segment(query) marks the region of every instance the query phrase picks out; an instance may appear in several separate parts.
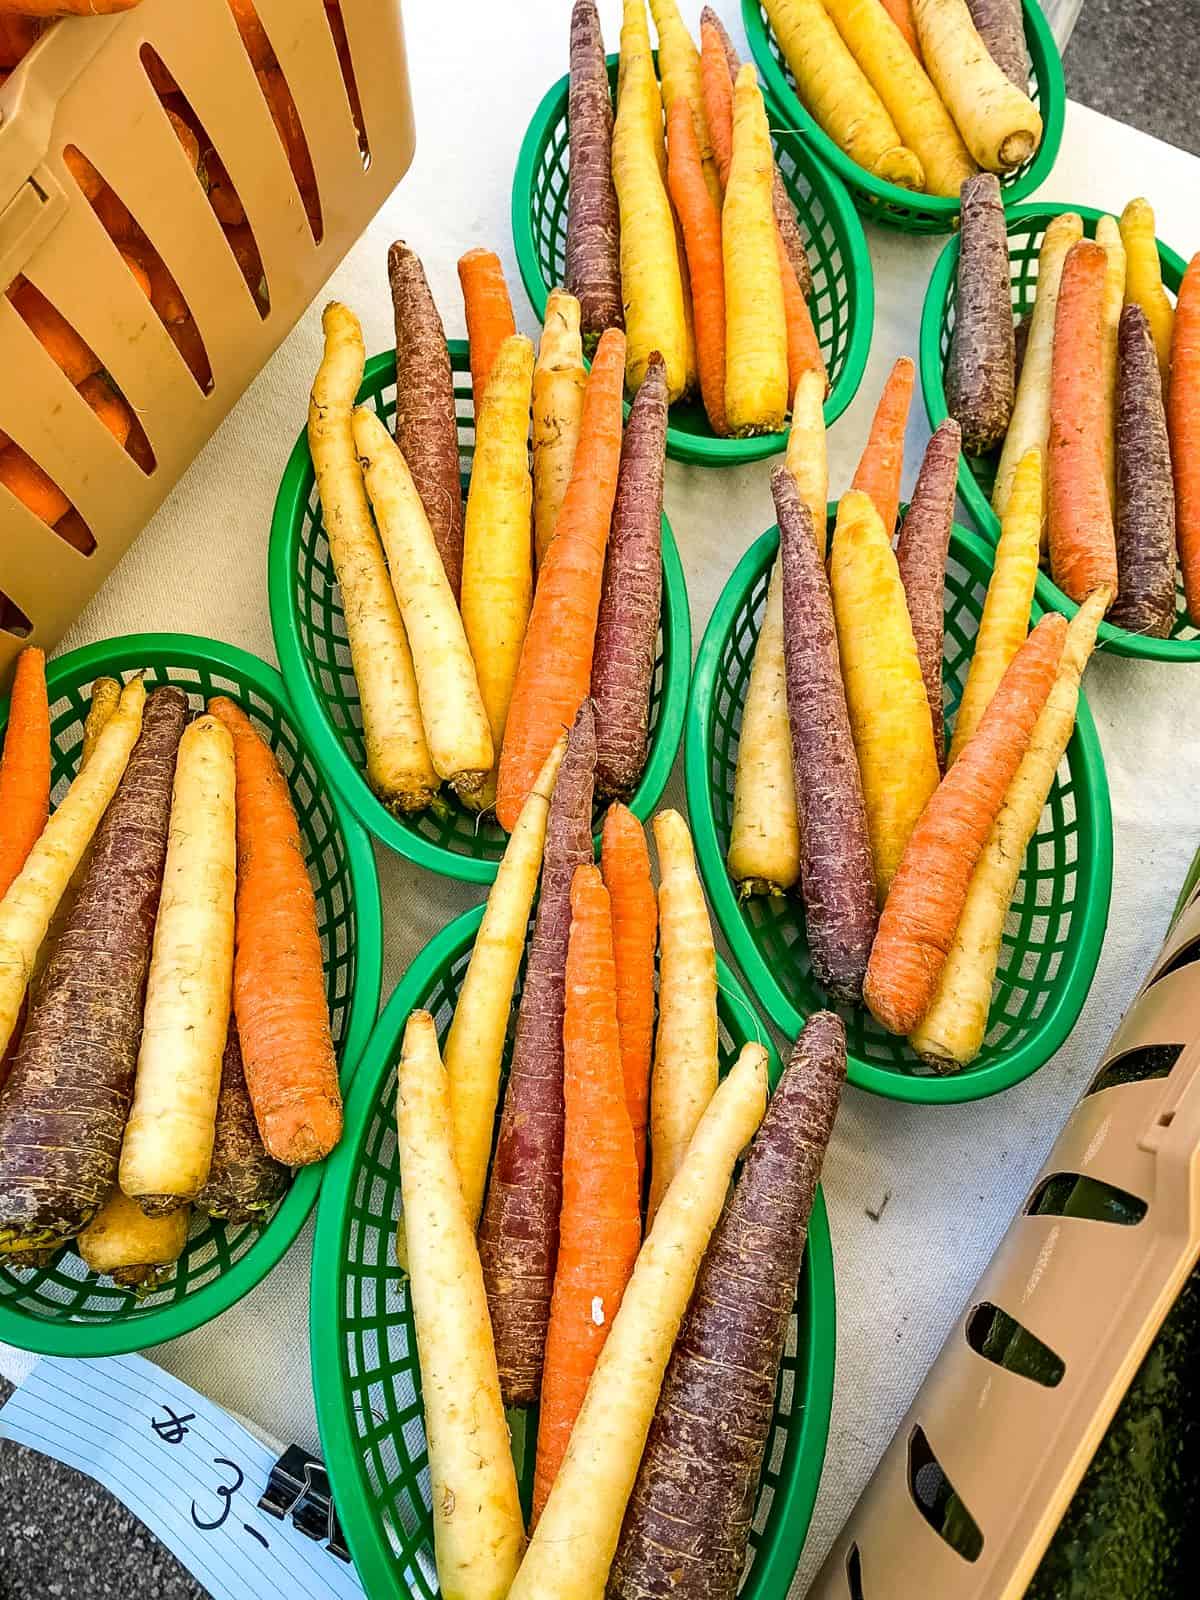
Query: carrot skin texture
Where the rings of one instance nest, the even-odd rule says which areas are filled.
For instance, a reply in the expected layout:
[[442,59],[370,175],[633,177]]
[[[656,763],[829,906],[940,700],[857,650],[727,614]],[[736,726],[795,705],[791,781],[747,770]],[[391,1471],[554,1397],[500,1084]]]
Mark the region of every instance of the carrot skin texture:
[[0,1240],[52,1244],[78,1233],[103,1204],[115,1181],[125,1122],[131,1105],[142,1020],[142,1003],[166,849],[176,753],[188,713],[186,697],[176,688],[163,688],[148,696],[141,731],[117,790],[96,833],[90,867],[33,1001],[13,1070],[0,1098]]
[[577,867],[571,890],[571,921],[566,968],[564,1027],[564,1124],[562,1209],[541,1396],[531,1523],[536,1523],[563,1458],[594,1365],[619,1305],[642,1239],[637,1160],[624,1092],[615,991],[616,980],[610,898],[595,865]]
[[50,733],[44,654],[38,647],[27,647],[19,656],[13,683],[8,722],[0,762],[0,900],[4,897],[42,831],[48,818],[51,774]]
[[968,891],[970,878],[1057,674],[1067,627],[1065,617],[1053,612],[1042,618],[1010,665],[975,732],[926,807],[909,840],[881,915],[863,994],[875,1018],[895,1034],[912,1034],[932,1001]]
[[1200,252],[1190,262],[1180,286],[1172,333],[1170,377],[1167,394],[1167,417],[1175,485],[1177,534],[1188,612],[1193,622],[1200,620]]
[[496,813],[502,827],[509,831],[562,727],[571,723],[590,690],[596,629],[603,585],[604,561],[616,491],[622,444],[622,398],[626,341],[620,330],[610,329],[601,338],[585,392],[579,440],[571,478],[560,511],[556,533],[540,570],[512,694],[499,762]]
[[772,471],[771,484],[780,528],[787,697],[801,845],[801,881],[810,954],[816,979],[831,996],[848,1002],[859,1001],[877,921],[876,892],[863,790],[848,714],[828,579],[814,539],[809,508],[802,502],[793,475],[783,466]]
[[456,601],[461,593],[464,526],[464,512],[452,370],[443,326],[420,259],[406,244],[397,240],[388,252],[388,273],[395,318],[397,399],[394,436],[413,476]]
[[1175,492],[1159,368],[1147,317],[1138,304],[1124,306],[1119,323],[1116,434],[1117,496],[1115,510],[1119,591],[1108,617],[1113,624],[1150,637],[1167,638],[1175,619]]
[[632,405],[622,445],[595,637],[591,682],[596,728],[596,790],[601,798],[628,798],[639,783],[648,756],[650,693],[653,680],[662,593],[662,508],[668,409],[665,365],[655,352]]
[[658,915],[646,837],[641,823],[628,808],[618,803],[608,809],[602,831],[601,860],[603,879],[610,896],[616,981],[616,1003],[627,1108],[631,1124],[638,1167],[638,1193],[644,1188],[650,1074],[655,1024],[655,966]]
[[821,1010],[806,1022],[748,1153],[731,1200],[712,1235],[666,1375],[626,1514],[607,1590],[608,1600],[639,1600],[668,1593],[675,1600],[733,1600],[742,1574],[765,1450],[772,1423],[776,1385],[821,1166],[834,1123],[846,1070],[845,1029],[837,1015]]
[[867,494],[873,502],[889,538],[894,534],[898,514],[905,435],[916,369],[910,357],[902,357],[895,364],[883,388],[872,422],[867,442],[853,477],[851,487]]
[[961,423],[963,449],[970,455],[983,455],[1004,438],[1015,400],[1015,337],[1012,317],[1008,245],[1004,210],[998,179],[991,172],[981,172],[963,182],[961,193],[961,237],[956,318],[947,362],[946,385],[948,411]]
[[945,767],[945,737],[942,668],[944,635],[944,580],[956,495],[956,477],[961,438],[959,423],[949,417],[936,429],[927,447],[910,504],[901,529],[896,552],[929,703],[939,766]]
[[587,700],[577,714],[553,794],[548,821],[539,900],[518,1013],[512,1059],[479,1238],[479,1248],[494,1334],[501,1389],[506,1405],[527,1406],[536,1403],[540,1387],[557,1245],[561,1201],[563,1121],[563,1019],[565,1003],[565,966],[570,924],[570,887],[576,867],[593,860],[591,825],[595,755],[594,715]]
[[1056,311],[1051,374],[1048,474],[1049,544],[1053,579],[1069,597],[1080,603],[1097,587],[1117,588],[1118,576],[1112,512],[1105,480],[1101,434],[1107,420],[1098,376],[1101,365],[1101,311],[1108,261],[1103,247],[1085,239],[1073,246],[1064,264]]
[[1023,16],[1021,0],[966,0],[975,27],[992,58],[1014,85],[1025,95],[1029,89],[1029,60],[1025,42]]
[[235,1223],[260,1223],[288,1184],[288,1169],[269,1155],[262,1144],[249,1095],[235,1017],[231,1014],[222,1064],[222,1074],[217,1108],[213,1155],[208,1179],[194,1204],[208,1215]]
[[233,993],[247,1085],[264,1145],[274,1159],[292,1167],[321,1160],[337,1143],[342,1129],[342,1103],[331,1035],[315,900],[287,783],[271,751],[241,708],[223,696],[210,701],[209,709],[228,729],[234,741],[236,772],[237,850],[237,911]]
[[594,0],[575,0],[570,22],[570,80],[568,110],[571,155],[568,185],[568,204],[564,282],[567,289],[579,300],[584,347],[590,353],[607,327],[624,328],[619,255],[619,217],[611,163],[613,114],[600,21]]

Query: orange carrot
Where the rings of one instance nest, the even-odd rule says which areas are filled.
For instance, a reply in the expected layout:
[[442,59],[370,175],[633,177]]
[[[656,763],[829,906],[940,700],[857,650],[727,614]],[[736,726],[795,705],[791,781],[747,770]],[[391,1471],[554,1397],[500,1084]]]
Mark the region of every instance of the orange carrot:
[[476,248],[465,253],[457,263],[466,316],[473,392],[477,403],[483,394],[497,353],[504,340],[516,332],[510,297],[498,256],[491,250]]
[[70,509],[70,502],[67,497],[38,465],[18,445],[10,444],[0,455],[0,482],[35,515],[48,525],[53,527]]
[[276,56],[251,0],[229,0],[229,4],[251,62],[256,69],[268,69],[277,64]]
[[901,357],[895,364],[881,393],[866,446],[852,480],[852,488],[865,492],[872,499],[890,538],[895,529],[898,512],[905,432],[914,381],[914,364],[909,357]]
[[1008,667],[978,727],[928,803],[911,834],[881,914],[863,992],[872,1014],[890,1031],[903,1036],[913,1032],[932,1001],[965,902],[971,876],[1055,679],[1067,629],[1066,618],[1051,612],[1038,623]]
[[315,173],[307,140],[292,93],[282,72],[276,65],[256,72],[303,203],[315,239],[321,236],[321,208]]
[[1105,475],[1104,430],[1110,426],[1100,381],[1103,333],[1102,316],[1108,257],[1102,246],[1084,238],[1071,247],[1064,263],[1055,315],[1050,380],[1048,459],[1048,527],[1052,577],[1068,596],[1080,604],[1101,585],[1117,590],[1118,576],[1113,515]]
[[901,33],[918,61],[924,63],[911,6],[911,0],[881,0],[882,4]]
[[100,421],[106,426],[123,449],[129,438],[133,420],[132,413],[123,399],[102,375],[94,375],[79,386],[79,392]]
[[194,172],[198,172],[200,161],[200,146],[198,138],[194,131],[177,112],[166,106],[166,114]]
[[647,1114],[655,1012],[654,976],[657,935],[657,900],[650,872],[648,847],[642,825],[626,806],[615,802],[606,813],[601,839],[601,861],[604,884],[610,894],[616,976],[616,1002],[626,1100],[638,1164],[639,1195],[645,1170]]
[[732,120],[733,114],[732,83],[729,65],[719,29],[711,21],[701,18],[701,75],[706,119],[722,189],[727,183],[732,151]]
[[10,300],[30,329],[73,385],[77,385],[100,370],[101,362],[71,325],[41,292],[28,279],[22,279],[18,285],[9,291]]
[[1192,257],[1179,288],[1173,329],[1167,404],[1167,418],[1175,486],[1177,537],[1189,614],[1195,624],[1200,618],[1200,252]]
[[145,295],[150,298],[152,293],[150,277],[142,263],[131,253],[124,250],[120,252],[123,260]]
[[10,13],[52,19],[69,15],[86,16],[115,14],[126,11],[139,4],[142,0],[0,0],[0,9]]
[[777,251],[783,290],[788,352],[789,396],[794,396],[797,384],[806,371],[813,370],[825,371],[825,364],[816,336],[808,306],[782,236],[777,227],[776,232]]
[[46,824],[49,808],[50,780],[50,731],[44,655],[41,649],[31,646],[23,650],[17,661],[0,766],[0,900],[4,897]]
[[681,94],[673,101],[668,117],[668,181],[671,199],[683,232],[691,290],[697,349],[697,364],[704,407],[715,434],[727,434],[724,401],[725,371],[725,325],[724,280],[720,217],[705,181],[691,103]]
[[542,1382],[532,1513],[536,1525],[562,1462],[591,1374],[621,1301],[639,1249],[641,1230],[637,1164],[623,1092],[615,990],[613,932],[608,895],[595,865],[581,865],[573,875],[563,1031],[565,1120],[559,1241]]
[[314,895],[287,783],[271,751],[242,709],[226,697],[216,697],[207,707],[233,735],[236,768],[237,864],[236,940],[233,993],[247,1086],[265,1149],[275,1159],[291,1167],[320,1160],[336,1145],[342,1130],[342,1103],[332,1042]]
[[611,327],[602,334],[587,382],[572,474],[559,514],[557,529],[540,569],[512,695],[499,765],[496,813],[502,827],[511,832],[521,808],[563,726],[570,726],[589,689],[606,549],[621,451],[625,334]]
[[76,181],[84,195],[90,201],[94,201],[105,188],[104,180],[91,162],[74,146],[66,146],[63,152],[64,163]]
[[23,15],[10,16],[0,16],[0,68],[7,76],[7,70],[16,66],[37,41],[43,26],[42,22]]

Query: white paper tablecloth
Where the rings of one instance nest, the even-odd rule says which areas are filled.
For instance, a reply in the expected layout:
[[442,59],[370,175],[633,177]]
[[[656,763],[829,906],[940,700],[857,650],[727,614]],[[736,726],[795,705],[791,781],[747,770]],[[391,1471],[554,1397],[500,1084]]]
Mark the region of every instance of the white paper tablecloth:
[[[961,1107],[911,1107],[848,1090],[824,1171],[836,1262],[838,1354],[833,1420],[821,1494],[794,1592],[801,1596],[1020,1200],[1159,943],[1182,875],[1199,838],[1200,745],[1195,734],[1200,669],[1100,658],[1088,669],[1087,690],[1103,741],[1113,802],[1116,855],[1112,918],[1090,999],[1070,1043],[1037,1076],[1002,1096]],[[384,349],[392,338],[384,254],[402,236],[422,255],[450,337],[465,335],[454,262],[470,246],[489,243],[505,259],[520,328],[537,333],[516,272],[509,226],[510,183],[522,134],[541,94],[566,66],[567,1],[410,0],[406,13],[418,132],[417,159],[403,184],[64,641],[63,649],[136,629],[169,629],[211,634],[274,660],[266,597],[266,552],[271,507],[282,467],[300,426],[320,345],[319,306],[333,294],[358,310],[370,350]],[[170,1370],[281,1439],[317,1448],[307,1344],[309,1230],[267,1281],[213,1324],[149,1353]],[[1133,193],[1152,199],[1162,236],[1187,258],[1200,246],[1200,161],[1072,103],[1062,151],[1045,196],[1118,210]],[[668,463],[666,503],[685,565],[697,640],[736,558],[773,518],[765,465],[717,472]],[[830,434],[831,485],[835,493],[849,482],[882,381],[898,354],[917,355],[918,316],[929,272],[943,241],[869,229],[878,308],[870,361],[857,399]],[[385,998],[417,951],[449,918],[480,899],[480,889],[434,878],[378,850],[385,909]],[[904,491],[910,491],[928,432],[918,395],[908,431]],[[607,41],[616,48],[620,0],[600,0]],[[28,1368],[29,1358],[0,1345],[0,1369],[13,1378]],[[683,807],[683,782],[677,767],[665,801]]]

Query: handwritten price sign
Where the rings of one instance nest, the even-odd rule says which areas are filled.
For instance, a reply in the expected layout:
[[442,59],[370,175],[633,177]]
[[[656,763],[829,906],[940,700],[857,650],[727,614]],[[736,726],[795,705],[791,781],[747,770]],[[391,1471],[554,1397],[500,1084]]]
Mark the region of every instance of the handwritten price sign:
[[78,1468],[106,1486],[140,1518],[218,1600],[277,1600],[282,1593],[300,1600],[362,1600],[363,1591],[352,1568],[287,1518],[272,1517],[258,1506],[276,1464],[273,1454],[221,1408],[139,1356],[75,1361],[44,1357],[0,1413],[0,1434]]

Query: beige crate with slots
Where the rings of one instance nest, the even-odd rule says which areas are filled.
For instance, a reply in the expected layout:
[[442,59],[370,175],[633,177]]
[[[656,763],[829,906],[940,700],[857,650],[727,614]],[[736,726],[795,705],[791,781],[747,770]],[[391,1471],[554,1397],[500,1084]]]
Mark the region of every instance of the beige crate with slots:
[[[415,143],[399,0],[338,0],[363,119],[357,128],[326,0],[253,0],[291,97],[311,156],[321,221],[311,221],[266,99],[227,0],[146,0],[120,16],[68,20],[51,27],[0,90],[0,429],[49,476],[75,508],[70,543],[0,484],[0,689],[25,641],[53,647],[408,169]],[[198,382],[63,159],[72,146],[84,154],[123,203],[175,279],[198,329],[212,374],[207,392]],[[140,422],[155,459],[146,472],[105,428],[2,292],[23,274],[86,341]],[[252,293],[202,183],[197,180],[146,68],[150,50],[164,63],[224,165],[242,203],[261,260],[267,295]]]

